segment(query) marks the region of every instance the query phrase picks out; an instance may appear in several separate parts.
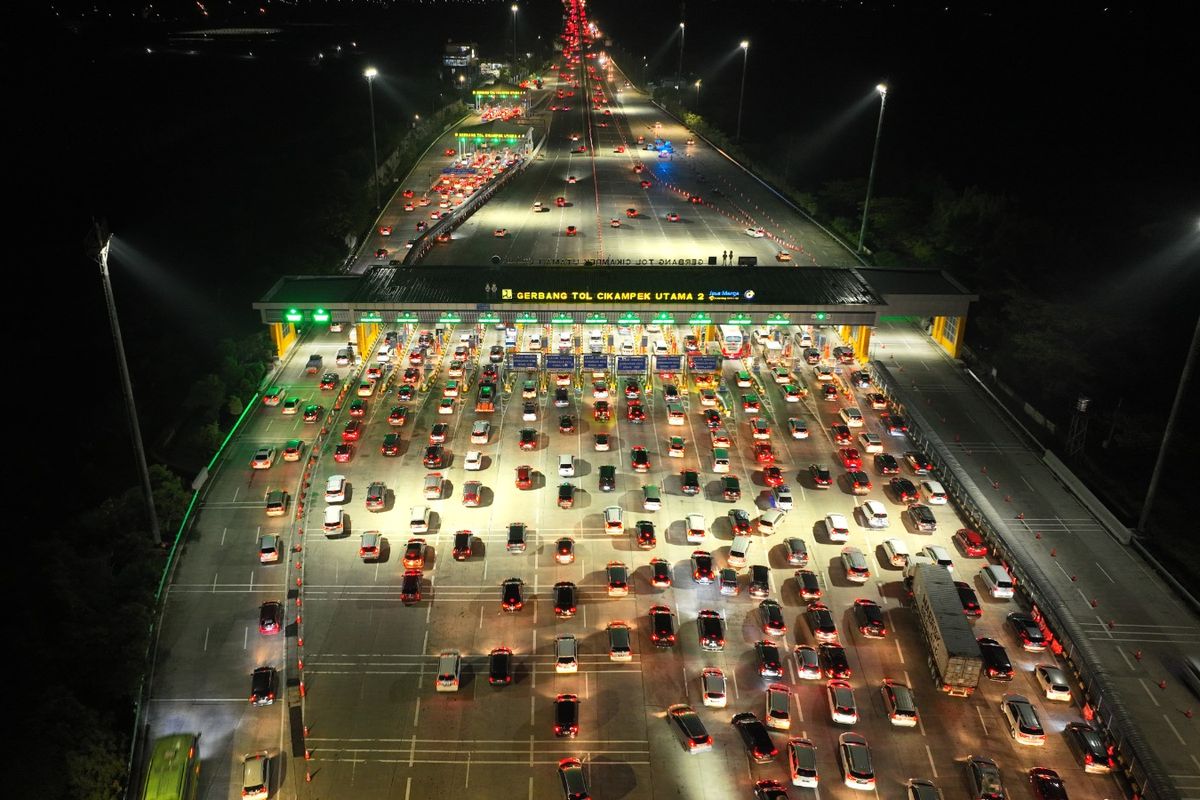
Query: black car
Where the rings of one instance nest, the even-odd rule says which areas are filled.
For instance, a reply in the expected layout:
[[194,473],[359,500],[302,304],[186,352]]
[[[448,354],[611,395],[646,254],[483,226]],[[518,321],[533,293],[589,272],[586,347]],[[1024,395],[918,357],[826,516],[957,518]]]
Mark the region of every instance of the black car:
[[574,501],[574,486],[569,483],[564,483],[559,486],[558,495],[558,506],[565,509],[573,507]]
[[878,604],[869,599],[861,598],[856,600],[853,608],[857,624],[861,633],[865,636],[873,638],[881,638],[887,635],[887,628],[883,613]]
[[610,492],[615,490],[615,466],[609,465],[599,466],[599,490],[606,492]]
[[469,531],[457,531],[454,537],[452,554],[454,559],[460,561],[464,561],[469,559],[472,553],[472,533]]
[[837,641],[838,635],[835,618],[829,608],[824,603],[813,602],[808,605],[806,616],[809,626],[815,638],[820,641]]
[[653,549],[656,545],[656,538],[654,524],[648,520],[639,520],[636,524],[636,540],[637,546],[641,549]]
[[816,488],[823,489],[831,487],[833,483],[833,478],[829,467],[825,465],[811,464],[809,468],[810,475]]
[[1067,800],[1068,796],[1063,782],[1059,775],[1052,769],[1038,767],[1029,770],[1029,778],[1032,792],[1038,800]]
[[503,361],[504,355],[504,350],[502,346],[498,345],[493,345],[489,351],[489,361],[492,363],[499,363]]
[[1064,732],[1069,744],[1081,761],[1085,772],[1106,773],[1116,769],[1116,762],[1105,745],[1102,735],[1088,724],[1080,722],[1067,724]]
[[681,491],[686,495],[698,495],[701,490],[698,473],[691,470],[686,470],[681,473]]
[[526,524],[518,522],[512,523],[508,526],[508,534],[506,547],[509,552],[524,552],[527,546],[526,537]]
[[494,685],[506,685],[511,683],[512,679],[513,654],[511,649],[506,647],[499,647],[492,650],[489,656],[489,684]]
[[770,591],[769,578],[770,570],[767,565],[759,564],[755,564],[750,566],[749,577],[749,587],[748,591],[751,597],[762,599],[767,597]]
[[770,640],[762,640],[755,643],[755,649],[759,662],[759,673],[765,677],[782,677],[783,673],[778,646]]
[[710,609],[703,609],[698,612],[697,623],[699,642],[702,649],[712,651],[719,651],[724,649],[725,639],[724,621],[718,612]]
[[822,597],[822,591],[818,576],[812,570],[802,569],[796,571],[795,576],[798,592],[803,600],[814,600]]
[[1005,648],[994,639],[983,637],[977,638],[983,661],[985,673],[990,680],[1007,682],[1013,679],[1014,670]]
[[778,752],[770,736],[766,725],[752,713],[746,712],[735,715],[732,719],[732,723],[738,730],[751,758],[757,763],[767,763],[773,761]]
[[505,580],[502,585],[502,610],[510,612],[519,611],[523,606],[523,599],[522,594],[523,582],[520,578],[512,577]]
[[1047,646],[1046,639],[1036,621],[1028,614],[1021,612],[1013,612],[1007,615],[1008,623],[1020,642],[1023,649],[1030,652],[1040,652],[1045,650]]
[[555,387],[554,404],[556,408],[563,408],[569,405],[569,394],[566,387]]
[[727,501],[733,502],[741,498],[740,483],[737,477],[733,476],[726,476],[722,478],[722,492],[723,498]]
[[914,483],[906,478],[897,476],[892,478],[889,482],[889,486],[896,498],[898,502],[906,503],[919,501],[919,494],[917,488]]
[[826,642],[819,645],[818,650],[818,658],[823,674],[828,678],[850,679],[851,671],[844,648],[840,645]]
[[555,584],[554,589],[554,607],[556,616],[563,618],[569,618],[574,616],[576,612],[576,587],[573,582],[562,581]]
[[554,725],[555,736],[573,738],[577,735],[579,727],[579,697],[573,694],[559,694],[555,700]]
[[806,348],[803,352],[803,357],[806,363],[810,365],[815,365],[819,363],[821,358],[821,352],[814,348]]
[[665,606],[657,605],[648,609],[651,622],[651,639],[659,647],[672,647],[676,639],[674,617],[670,609]]
[[705,585],[713,583],[714,578],[712,557],[709,552],[701,550],[697,550],[692,553],[691,558],[692,573],[693,579],[696,583]]
[[892,455],[885,453],[875,454],[874,460],[875,466],[880,475],[895,475],[899,473],[900,469],[898,461]]
[[774,600],[764,599],[759,603],[759,616],[764,632],[770,635],[784,635],[786,631],[786,625],[780,604]]
[[259,706],[270,705],[274,703],[276,692],[277,673],[273,667],[263,666],[255,669],[252,673],[252,679],[251,692],[249,700],[252,705]]
[[982,610],[976,593],[972,587],[967,583],[963,581],[956,581],[955,586],[961,603],[963,607],[964,613],[967,617],[977,618],[982,615]]

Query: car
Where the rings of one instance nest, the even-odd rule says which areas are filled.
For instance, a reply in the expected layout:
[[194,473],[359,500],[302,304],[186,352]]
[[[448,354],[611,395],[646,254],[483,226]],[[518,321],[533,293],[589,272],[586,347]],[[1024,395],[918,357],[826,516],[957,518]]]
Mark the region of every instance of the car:
[[818,659],[824,676],[828,678],[835,678],[848,679],[852,676],[844,648],[840,644],[829,642],[824,642],[818,645]]
[[784,551],[786,560],[789,565],[803,567],[808,563],[809,557],[807,546],[802,539],[795,537],[788,537],[783,540],[782,544]]
[[410,384],[402,384],[397,389],[397,399],[402,402],[408,402],[413,400],[415,396],[415,388]]
[[568,414],[569,415],[561,415],[558,428],[561,433],[565,434],[574,433],[576,429],[575,421],[573,416]]
[[782,608],[776,600],[765,599],[760,602],[758,609],[759,618],[764,634],[782,636],[786,633],[787,627],[784,618]]
[[409,409],[405,406],[395,406],[390,410],[387,421],[389,425],[398,427],[406,424],[408,417]]
[[594,449],[598,452],[607,452],[611,450],[610,438],[609,434],[603,433],[598,433],[594,435]]
[[1037,664],[1034,670],[1035,679],[1043,691],[1045,697],[1049,700],[1068,702],[1072,700],[1070,685],[1065,672],[1057,666],[1052,664]]
[[862,459],[856,448],[847,447],[839,449],[837,453],[839,459],[844,468],[848,470],[861,470],[862,466]]
[[831,487],[833,484],[833,479],[831,471],[827,465],[817,464],[810,464],[809,469],[809,473],[815,488],[824,489]]
[[574,738],[577,734],[579,729],[579,699],[576,694],[557,694],[554,705],[554,723],[553,730],[556,737]]
[[819,600],[822,596],[822,591],[818,576],[812,570],[800,569],[793,574],[796,581],[798,593],[803,600],[810,601]]
[[683,436],[673,436],[669,438],[668,447],[668,457],[682,458],[685,454],[685,441]]
[[936,519],[931,510],[926,506],[918,504],[912,504],[907,508],[906,512],[913,526],[917,531],[926,532],[935,532],[937,526]]
[[634,472],[647,472],[650,468],[651,464],[648,452],[645,447],[639,446],[634,446],[631,451],[631,466]]
[[875,601],[865,598],[859,598],[854,601],[854,613],[860,633],[868,638],[882,638],[886,636],[888,631],[882,610]]
[[867,473],[860,470],[852,470],[847,472],[847,483],[853,495],[866,495],[872,490],[873,485]]
[[773,761],[779,751],[771,739],[767,726],[752,713],[748,712],[736,714],[732,719],[732,723],[738,731],[751,758],[757,763],[767,763]]
[[802,356],[806,363],[810,365],[817,365],[821,358],[821,352],[815,348],[807,347],[802,351]]
[[699,393],[701,405],[707,407],[715,406],[717,402],[717,397],[715,391],[710,388],[702,388]]
[[555,544],[554,558],[557,564],[572,564],[575,560],[575,543],[573,538],[569,537],[560,537]]
[[957,530],[953,538],[965,556],[972,558],[982,558],[988,555],[988,547],[981,534],[974,530],[966,528],[962,528]]
[[[908,431],[908,426],[906,420],[900,415],[885,412],[880,414],[880,421],[885,431],[894,436],[904,436]],[[920,475],[925,473],[916,473]]]
[[972,587],[968,583],[961,581],[955,581],[954,583],[965,615],[971,618],[979,618],[982,614],[977,595]]
[[274,447],[261,447],[256,450],[250,462],[251,469],[266,469],[271,467],[274,461],[275,451]]
[[748,413],[759,413],[761,409],[761,402],[756,394],[746,394],[741,397],[743,410]]
[[707,609],[700,609],[697,614],[697,627],[699,643],[702,650],[711,651],[720,651],[724,649],[725,637],[724,621],[718,611]]
[[469,559],[472,553],[473,533],[468,530],[460,530],[455,533],[453,542],[452,557],[457,561],[465,561]]
[[519,436],[519,449],[525,451],[531,451],[537,449],[537,431],[533,429],[520,429]]
[[741,509],[731,509],[728,513],[731,528],[734,535],[743,534],[749,534],[751,530],[751,523],[749,513]]
[[554,607],[555,615],[560,618],[572,618],[576,612],[576,597],[577,593],[575,584],[568,581],[559,581],[554,586]]
[[259,560],[261,564],[277,563],[280,558],[280,549],[282,542],[280,535],[270,533],[262,533],[258,539],[258,544]]
[[833,723],[852,725],[857,724],[859,717],[852,687],[848,681],[839,679],[832,679],[826,685],[827,701]]
[[809,430],[805,421],[799,418],[792,417],[788,419],[787,423],[788,431],[792,439],[800,440],[809,438]]
[[531,402],[525,402],[522,407],[522,421],[537,421],[537,408],[535,403]]
[[402,374],[402,381],[406,384],[413,385],[419,382],[420,378],[420,371],[414,367],[407,367]]
[[847,579],[853,582],[864,583],[870,579],[871,575],[865,555],[858,548],[847,546],[842,549],[841,554],[842,565],[845,570]]
[[794,737],[788,740],[787,747],[790,777],[793,785],[809,788],[817,788],[819,781],[819,775],[816,758],[816,747],[810,739]]
[[1029,700],[1021,695],[1013,693],[1007,693],[1002,696],[1000,707],[1002,715],[1010,730],[1010,734],[1018,744],[1033,746],[1043,746],[1046,742],[1045,731],[1035,708]]
[[843,542],[848,541],[849,535],[849,526],[847,518],[841,514],[827,514],[825,518],[825,524],[826,532],[830,540],[834,542]]
[[270,792],[272,760],[269,751],[264,750],[244,755],[242,762],[242,782],[241,797],[245,800],[268,800]]
[[651,640],[657,647],[672,647],[676,639],[674,617],[669,607],[662,605],[654,605],[649,610],[651,628],[650,632]]
[[427,468],[434,469],[445,467],[447,459],[445,450],[441,444],[432,444],[425,447],[423,458],[423,465]]
[[1080,722],[1072,722],[1065,726],[1064,733],[1070,747],[1081,761],[1084,771],[1090,773],[1107,774],[1117,769],[1117,763],[1112,754],[1114,749],[1106,746],[1102,735],[1088,724]]
[[560,780],[565,800],[592,800],[581,760],[569,757],[561,760],[558,767]]
[[[485,420],[477,420],[472,425],[470,439],[472,444],[487,444],[490,436],[490,423]],[[443,425],[445,423],[438,423]]]
[[349,416],[354,417],[364,417],[368,409],[368,405],[366,401],[361,398],[356,398],[349,404],[348,411]]
[[357,441],[361,438],[363,427],[362,422],[357,419],[352,419],[345,424],[341,435],[342,441],[348,443]]
[[[814,372],[815,376],[818,381],[827,382],[832,381],[834,376],[832,367],[826,364],[819,364],[814,367]],[[836,394],[836,386],[835,389]]]
[[856,733],[847,732],[840,735],[838,749],[845,785],[849,788],[859,790],[874,791],[876,779],[868,742],[864,737]]
[[477,507],[481,505],[482,482],[473,480],[464,482],[463,486],[462,503],[464,507]]
[[277,601],[268,601],[260,605],[258,628],[261,635],[271,635],[278,634],[282,628],[283,605]]
[[737,477],[729,475],[725,475],[721,480],[723,499],[730,502],[734,502],[741,498],[740,483]]
[[967,774],[971,800],[1006,800],[1007,794],[1002,782],[1000,770],[994,761],[985,757],[972,755],[967,758]]
[[884,453],[875,454],[874,461],[876,471],[881,475],[898,475],[900,470],[899,465],[894,456]]
[[904,453],[904,460],[914,474],[919,475],[926,475],[933,469],[933,465],[925,456],[918,452],[914,451],[909,451]]
[[501,646],[492,649],[489,654],[488,667],[488,681],[490,685],[497,686],[509,685],[512,681],[513,665],[513,652],[510,648]]
[[791,691],[787,685],[782,683],[772,683],[767,688],[765,694],[765,723],[769,728],[777,730],[789,730],[791,723],[790,711]]
[[380,452],[383,456],[390,457],[400,456],[402,439],[400,435],[395,433],[390,433],[385,435],[381,444]]
[[833,438],[835,444],[842,445],[849,445],[852,440],[852,435],[849,429],[845,424],[839,423],[834,423],[830,425]]
[[282,415],[294,415],[298,412],[300,401],[298,397],[290,396],[284,400],[281,410]]
[[720,572],[716,573],[716,583],[720,589],[722,595],[729,597],[737,597],[739,592],[743,590],[738,586],[738,571],[733,569],[731,566],[721,567]]
[[915,503],[920,501],[920,495],[918,490],[914,483],[906,478],[897,476],[890,479],[888,485],[896,500],[901,503]]
[[389,251],[384,248],[380,248],[375,251],[375,256],[381,258],[388,257]]
[[753,227],[748,227],[743,230],[745,234],[753,238],[763,238],[765,235],[765,231],[763,228]]
[[775,459],[774,452],[771,443],[759,441],[754,444],[753,449],[754,458],[758,464],[773,464]]
[[797,664],[797,677],[808,680],[818,680],[822,678],[819,655],[814,647],[802,644],[795,647],[793,651]]
[[666,221],[671,222],[679,222],[681,218],[680,219],[680,215],[674,212],[671,212],[666,215]]
[[656,541],[655,530],[653,522],[646,520],[639,520],[636,524],[636,544],[639,549],[653,549],[656,545]]
[[317,404],[310,404],[305,406],[303,413],[303,419],[305,423],[311,424],[316,423],[319,419],[323,410],[323,407]]
[[593,406],[593,417],[596,421],[605,422],[611,420],[611,407],[607,400],[597,400]]
[[[793,507],[793,496],[790,487],[782,483],[782,474],[780,473],[780,483],[772,485],[772,493],[770,497],[771,507],[781,511],[790,511]],[[768,470],[770,470],[779,469],[775,467],[769,467],[764,473],[764,480],[774,479],[774,474],[768,476]]]
[[1039,800],[1067,800],[1067,794],[1064,783],[1056,771],[1042,767],[1036,767],[1029,770],[1028,775],[1033,795]]
[[345,463],[351,460],[353,453],[353,446],[348,443],[341,443],[335,446],[334,453],[334,461],[340,463]]
[[620,597],[627,596],[629,592],[629,574],[627,565],[618,561],[610,561],[606,566],[607,592],[610,597]]
[[712,667],[706,667],[701,672],[700,679],[704,706],[723,708],[727,705],[727,682],[724,673],[720,668]]
[[977,642],[980,648],[985,674],[992,681],[1007,682],[1013,680],[1014,670],[1005,648],[994,639],[986,637],[978,637]]
[[685,470],[681,472],[681,490],[683,494],[691,496],[699,494],[701,490],[698,472],[691,470]]
[[1017,637],[1023,649],[1029,652],[1041,652],[1047,649],[1047,641],[1040,627],[1030,614],[1022,612],[1012,612],[1007,615],[1006,619],[1009,627]]
[[927,498],[927,502],[932,505],[944,505],[948,504],[948,496],[944,488],[940,482],[933,480],[925,480],[921,482],[921,488],[924,492]]
[[615,490],[615,486],[616,468],[611,465],[603,465],[599,468],[598,475],[598,486],[601,491],[606,492],[611,492]]
[[828,607],[823,603],[814,601],[809,603],[807,607],[806,618],[814,638],[820,642],[836,642],[838,638],[838,633],[834,616]]
[[783,677],[783,669],[778,647],[773,640],[760,640],[755,643],[755,650],[758,661],[758,670],[760,675],[764,677],[776,678]]
[[827,383],[822,386],[822,395],[824,400],[830,402],[837,402],[839,399],[838,388],[834,384]]
[[627,410],[627,419],[631,422],[637,424],[643,423],[646,417],[644,408],[636,400],[629,403]]
[[566,198],[561,196],[555,197],[555,205],[558,207],[565,207],[567,204]]
[[515,612],[521,610],[524,604],[522,595],[523,581],[517,577],[512,577],[505,579],[502,583],[502,588],[501,607],[503,611],[510,612]]
[[274,667],[262,666],[255,669],[251,675],[251,690],[249,699],[250,705],[259,706],[272,705],[275,700],[277,688],[277,673]]
[[567,225],[564,233],[568,236],[576,236],[578,231],[576,226],[572,225]]

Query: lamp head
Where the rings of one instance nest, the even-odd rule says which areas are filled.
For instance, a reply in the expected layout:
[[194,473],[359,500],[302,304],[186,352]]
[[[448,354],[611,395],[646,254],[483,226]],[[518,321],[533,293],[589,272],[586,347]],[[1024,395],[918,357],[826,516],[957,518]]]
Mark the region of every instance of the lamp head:
[[885,84],[881,83],[876,86],[876,90],[882,95],[886,95],[888,88]]
[[747,50],[749,46],[749,41],[747,40],[742,40],[739,45],[743,50]]
[[378,75],[377,69],[373,67],[369,67],[364,70],[363,75],[368,79],[372,79]]

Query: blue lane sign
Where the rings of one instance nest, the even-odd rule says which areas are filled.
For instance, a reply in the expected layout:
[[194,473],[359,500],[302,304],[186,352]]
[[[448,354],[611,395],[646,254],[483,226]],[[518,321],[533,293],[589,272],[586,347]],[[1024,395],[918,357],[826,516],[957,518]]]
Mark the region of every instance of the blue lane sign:
[[583,368],[590,371],[607,371],[609,362],[607,354],[583,354]]
[[616,372],[620,373],[639,372],[645,372],[647,368],[647,356],[618,356],[616,360]]
[[575,366],[575,358],[574,354],[546,354],[545,359],[545,365],[547,370],[573,370]]
[[512,357],[512,368],[520,370],[537,370],[539,365],[538,353],[515,353]]
[[718,356],[691,356],[689,359],[689,366],[692,371],[705,373],[716,372],[718,368]]
[[670,355],[666,356],[655,356],[656,371],[670,371],[675,372],[681,370],[681,356],[677,355]]

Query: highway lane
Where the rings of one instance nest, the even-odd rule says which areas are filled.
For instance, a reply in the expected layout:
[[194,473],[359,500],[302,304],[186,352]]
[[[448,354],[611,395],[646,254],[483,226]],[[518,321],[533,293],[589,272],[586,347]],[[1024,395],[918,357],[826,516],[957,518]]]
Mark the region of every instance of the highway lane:
[[[542,395],[538,422],[521,422],[519,402],[510,402],[493,416],[493,443],[479,447],[492,459],[478,476],[494,492],[480,510],[461,507],[462,459],[474,410],[455,411],[446,499],[436,501],[424,601],[409,608],[397,601],[408,506],[421,502],[421,442],[438,416],[429,397],[403,431],[408,444],[401,458],[384,458],[376,451],[390,401],[372,403],[365,438],[349,465],[321,461],[314,488],[333,470],[350,477],[350,535],[327,541],[317,529],[321,503],[313,504],[306,526],[305,636],[306,714],[318,785],[323,796],[433,796],[456,788],[523,787],[535,797],[554,793],[553,762],[569,753],[588,758],[596,796],[673,796],[680,785],[690,797],[745,791],[751,777],[783,777],[780,765],[750,766],[727,718],[741,709],[761,712],[763,685],[752,658],[756,604],[745,593],[731,600],[690,582],[679,520],[700,508],[711,523],[706,545],[722,565],[732,536],[724,517],[730,505],[714,498],[714,477],[700,460],[704,431],[695,394],[690,392],[686,458],[667,458],[664,439],[681,428],[665,425],[657,379],[648,423],[593,423],[587,394],[569,410],[582,416],[577,435],[558,434],[553,405]],[[1020,769],[1047,762],[1067,776],[1072,795],[1100,797],[1113,790],[1107,778],[1081,775],[1060,739],[1040,751],[1016,746],[1003,734],[997,704],[1003,690],[1036,694],[1027,673],[1037,658],[1023,656],[999,624],[1009,604],[988,602],[979,629],[1000,638],[1023,671],[1011,686],[985,684],[971,700],[943,698],[929,691],[919,635],[899,602],[899,573],[879,564],[875,547],[883,536],[856,527],[850,541],[870,555],[877,582],[864,587],[848,583],[818,520],[829,511],[851,512],[857,500],[839,489],[819,493],[799,481],[797,504],[783,532],[807,540],[850,655],[863,722],[856,727],[874,746],[883,791],[912,775],[932,776],[951,791],[962,778],[957,759],[981,750],[1000,760],[1010,788],[1020,795]],[[213,524],[219,512],[244,516],[245,540],[263,519],[257,506],[228,510],[210,495],[169,600],[164,639],[173,646],[161,658],[155,708],[175,697],[199,698],[173,719],[193,718],[229,741],[228,765],[238,753],[282,738],[280,713],[244,706],[246,672],[263,656],[238,648],[261,597],[247,591],[211,591],[227,568],[254,571],[253,544],[227,550]],[[724,667],[731,676],[730,709],[700,709],[716,741],[714,752],[688,757],[660,716],[672,702],[698,703],[698,673],[704,664]],[[823,792],[843,793],[834,756],[836,733],[817,682],[799,681],[794,724],[820,746]],[[815,459],[830,462],[833,446],[817,429],[832,420],[836,403],[800,403],[815,435],[809,441],[773,440],[791,477]],[[875,687],[885,674],[916,687],[925,727],[897,732],[885,720]],[[643,516],[659,522],[659,545],[652,554],[634,550],[628,538],[600,534],[600,510],[615,498],[626,511],[626,527]],[[768,552],[775,596],[786,604],[787,645],[812,640],[775,536]],[[846,610],[857,596],[872,596],[889,609],[896,633],[885,640],[859,640]],[[553,693],[579,692],[584,701],[580,739],[555,741],[550,731]],[[460,648],[470,665],[462,693],[436,694],[431,685],[438,650]],[[666,602],[679,616],[679,642],[673,650],[658,651],[649,642],[645,616],[651,603]],[[581,456],[577,509],[560,511],[553,501],[557,452]],[[709,655],[697,648],[695,619],[700,607],[727,613],[726,651]],[[486,652],[501,642],[516,649],[520,666],[514,687],[486,686]],[[615,618],[636,626],[634,663],[607,661],[604,626]],[[576,676],[552,673],[552,639],[560,631],[581,637],[582,668]],[[731,431],[746,495],[737,507],[753,508],[747,416],[737,409]],[[572,620],[553,619],[550,589],[561,578],[581,587],[581,612]],[[604,563],[622,559],[635,569],[634,591],[624,600],[604,595]],[[359,532],[370,527],[383,530],[390,542],[383,564],[362,564],[355,552]],[[499,582],[510,575],[524,578],[528,607],[513,615],[499,613]],[[448,558],[451,533],[467,527],[482,535],[482,552],[463,565]],[[533,541],[524,556],[504,553],[504,524],[518,517],[529,523]],[[368,513],[360,503],[367,482],[382,477],[395,492],[387,512]],[[662,555],[676,564],[676,585],[667,591],[648,587],[649,555]],[[683,498],[674,475],[685,466],[702,469],[707,498]],[[642,512],[636,501],[641,480],[658,480],[665,489],[662,511]],[[517,492],[510,483],[515,465],[529,462],[546,477],[533,492]],[[262,408],[245,435],[245,460],[259,439],[256,429],[282,425],[277,409]],[[647,479],[632,475],[626,466],[633,444],[648,446],[654,463]],[[551,543],[564,533],[578,541],[575,565],[554,564]],[[765,386],[778,433],[794,409],[772,384]],[[541,446],[533,454],[517,451],[514,432],[525,424],[539,427]],[[618,492],[600,494],[594,478],[601,463],[618,464]],[[1079,711],[1035,700],[1051,728],[1079,717]],[[220,698],[237,698],[242,710],[232,719],[199,714]],[[201,625],[230,638],[223,649],[180,644],[198,638]],[[617,433],[612,452],[595,453],[589,436],[600,426]],[[213,480],[245,483],[247,472],[232,455]],[[904,535],[913,550],[927,539],[947,544],[950,529],[941,509],[942,529],[936,536]],[[233,786],[227,771],[205,770],[214,787]]]

